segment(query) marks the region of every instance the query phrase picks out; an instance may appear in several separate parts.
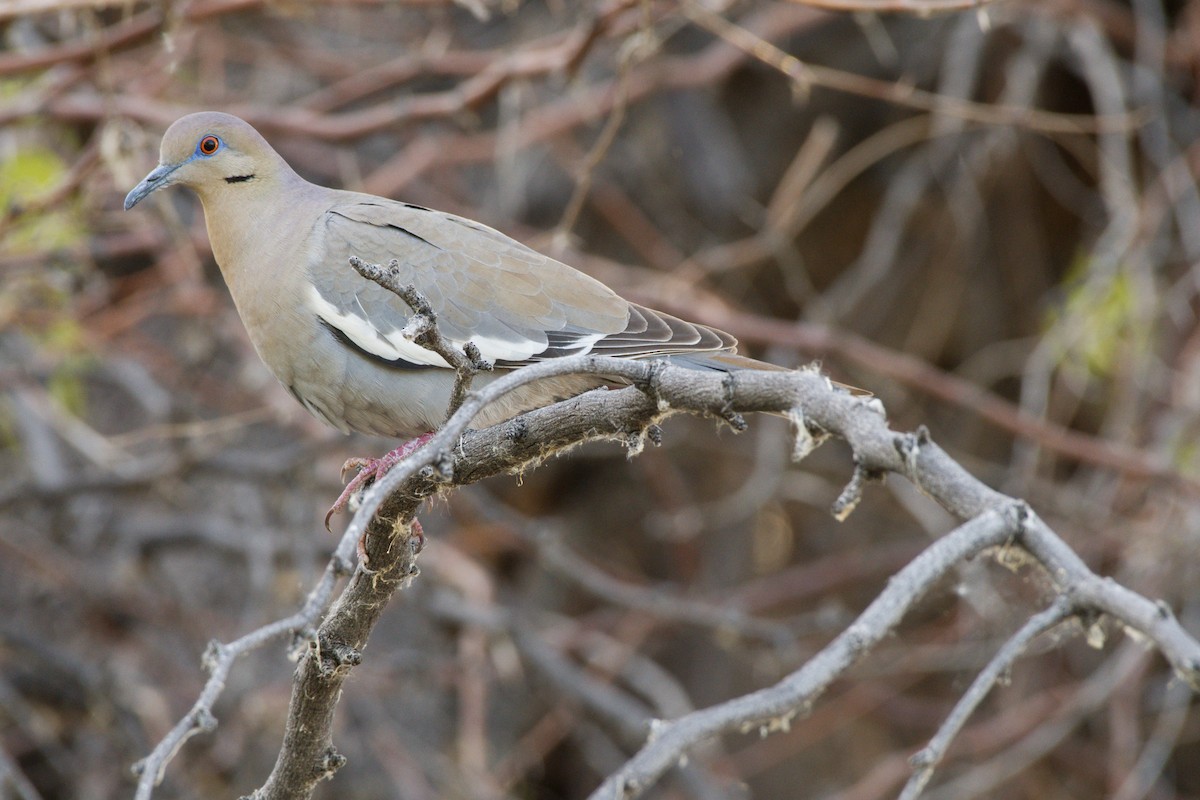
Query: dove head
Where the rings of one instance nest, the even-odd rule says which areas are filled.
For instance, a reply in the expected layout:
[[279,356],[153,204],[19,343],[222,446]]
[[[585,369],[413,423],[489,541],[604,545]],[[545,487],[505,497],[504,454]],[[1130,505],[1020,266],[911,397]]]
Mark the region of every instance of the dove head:
[[256,130],[238,117],[216,112],[201,112],[182,117],[169,127],[162,140],[159,165],[146,176],[126,197],[123,208],[129,210],[152,192],[170,185],[180,184],[193,189],[203,202],[228,192],[252,190],[285,175],[294,174],[291,169]]

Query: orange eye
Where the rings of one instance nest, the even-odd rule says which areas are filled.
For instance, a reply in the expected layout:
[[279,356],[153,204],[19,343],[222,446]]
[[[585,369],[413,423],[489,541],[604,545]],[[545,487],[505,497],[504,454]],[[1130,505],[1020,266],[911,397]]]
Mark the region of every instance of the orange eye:
[[199,141],[199,151],[204,155],[212,155],[217,151],[220,145],[220,141],[216,136],[210,135],[206,135]]

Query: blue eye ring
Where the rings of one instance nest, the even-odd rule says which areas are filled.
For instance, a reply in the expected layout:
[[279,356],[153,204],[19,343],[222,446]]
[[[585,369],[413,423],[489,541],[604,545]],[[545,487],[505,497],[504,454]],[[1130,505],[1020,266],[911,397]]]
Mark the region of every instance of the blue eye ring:
[[221,140],[216,136],[211,134],[207,134],[200,139],[197,145],[196,153],[200,156],[207,157],[214,155],[219,149],[221,145]]

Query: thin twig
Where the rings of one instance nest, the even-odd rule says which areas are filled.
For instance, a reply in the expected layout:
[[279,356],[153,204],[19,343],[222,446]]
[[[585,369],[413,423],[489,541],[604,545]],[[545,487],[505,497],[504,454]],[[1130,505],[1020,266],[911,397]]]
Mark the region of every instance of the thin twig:
[[589,799],[602,800],[637,797],[646,791],[666,769],[691,747],[723,730],[757,730],[763,734],[788,730],[796,716],[805,714],[824,690],[895,627],[909,609],[944,575],[970,556],[1004,543],[1018,532],[1023,520],[1015,507],[1007,512],[987,511],[938,540],[898,573],[864,612],[832,642],[799,669],[772,686],[658,725],[653,738],[624,767],[610,775]]
[[[979,483],[925,437],[896,435],[888,429],[876,403],[846,394],[816,372],[745,372],[733,386],[721,377],[658,363],[579,355],[523,367],[472,393],[427,446],[403,461],[371,488],[338,545],[333,564],[348,564],[365,533],[374,574],[357,573],[318,633],[318,642],[342,642],[351,654],[359,652],[390,595],[411,576],[420,541],[404,533],[424,497],[452,485],[461,485],[543,459],[548,452],[586,440],[619,438],[678,412],[723,414],[805,407],[805,417],[824,430],[847,439],[863,469],[896,471],[909,476],[951,512],[973,520],[936,542],[895,578],[867,611],[828,648],[782,683],[660,726],[653,741],[603,785],[593,797],[629,797],[645,789],[692,746],[722,731],[750,726],[783,726],[825,687],[886,634],[936,578],[967,555],[1012,539],[1026,547],[1063,591],[1070,591],[1078,607],[1109,613],[1156,644],[1179,673],[1193,683],[1200,672],[1200,643],[1186,633],[1168,610],[1111,581],[1101,580],[1035,515],[1000,514],[989,509],[1014,508],[1013,501]],[[306,796],[318,780],[331,774],[337,763],[330,741],[333,711],[350,660],[327,665],[315,650],[299,670],[285,745],[262,797]],[[587,373],[624,379],[633,385],[624,391],[591,392],[469,435],[465,427],[482,407],[524,384],[555,375]],[[450,455],[448,475],[437,477],[419,471],[443,453]],[[396,535],[408,536],[407,546],[396,546]],[[281,630],[297,623],[290,619],[271,630]],[[183,734],[194,725],[190,714]]]
[[149,800],[155,787],[160,783],[167,765],[191,736],[216,729],[217,721],[212,709],[225,687],[228,676],[236,659],[270,640],[297,631],[311,629],[326,607],[338,579],[350,572],[350,560],[335,554],[326,567],[319,581],[310,592],[300,610],[292,615],[263,626],[227,644],[212,642],[203,662],[211,674],[197,700],[189,711],[155,747],[149,755],[134,765],[132,770],[139,778],[134,800]]
[[349,258],[350,265],[363,276],[394,293],[407,303],[414,312],[401,332],[404,337],[442,357],[455,372],[456,376],[446,415],[447,420],[458,410],[469,391],[473,377],[481,371],[492,371],[493,364],[484,359],[476,345],[468,341],[460,347],[443,336],[437,325],[437,315],[426,297],[411,284],[401,284],[399,277],[399,262],[394,258],[386,268],[379,265],[366,263],[354,255]]
[[582,588],[614,605],[632,609],[661,618],[728,632],[743,638],[755,638],[783,649],[791,646],[794,634],[786,624],[756,617],[731,604],[724,605],[683,597],[662,587],[644,587],[631,584],[613,577],[575,553],[552,532],[543,531],[533,537],[539,555],[549,569],[570,580]]
[[1120,113],[1102,116],[1068,115],[1021,107],[1010,108],[950,98],[922,90],[914,86],[880,80],[817,64],[805,63],[744,27],[725,18],[694,0],[685,0],[680,8],[692,21],[791,79],[797,91],[807,93],[815,85],[862,96],[880,98],[899,105],[934,113],[947,114],[966,120],[992,125],[1018,125],[1024,128],[1049,133],[1081,134],[1101,131],[1116,134],[1137,128],[1144,123],[1144,114]]
[[567,238],[574,227],[586,201],[592,183],[594,172],[610,149],[623,123],[629,100],[629,75],[636,58],[643,57],[644,46],[639,43],[653,35],[646,31],[640,31],[633,35],[619,64],[615,87],[615,96],[610,114],[595,142],[588,152],[576,174],[575,185],[553,236],[557,240]]
[[921,794],[947,750],[971,715],[996,684],[1036,637],[1057,626],[1074,613],[1069,595],[1060,595],[1050,607],[1030,618],[996,653],[958,701],[929,744],[909,760],[915,770],[900,795],[901,800],[914,800]]

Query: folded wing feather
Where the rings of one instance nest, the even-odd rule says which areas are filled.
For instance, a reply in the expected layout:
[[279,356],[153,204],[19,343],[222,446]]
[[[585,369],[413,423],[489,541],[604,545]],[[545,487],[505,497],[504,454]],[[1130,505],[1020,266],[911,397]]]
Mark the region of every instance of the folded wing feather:
[[397,260],[401,283],[411,283],[431,302],[442,334],[458,345],[473,341],[485,359],[507,368],[551,358],[588,353],[624,357],[642,357],[682,352],[731,351],[737,342],[728,334],[629,303],[591,277],[539,253],[480,223],[423,208],[344,192],[345,201],[334,204],[322,221],[312,258],[338,268],[309,270],[313,285],[307,305],[339,339],[371,359],[401,368],[449,366],[440,356],[407,340],[401,332],[412,312],[399,297],[359,275],[349,264],[350,255],[382,265]]

